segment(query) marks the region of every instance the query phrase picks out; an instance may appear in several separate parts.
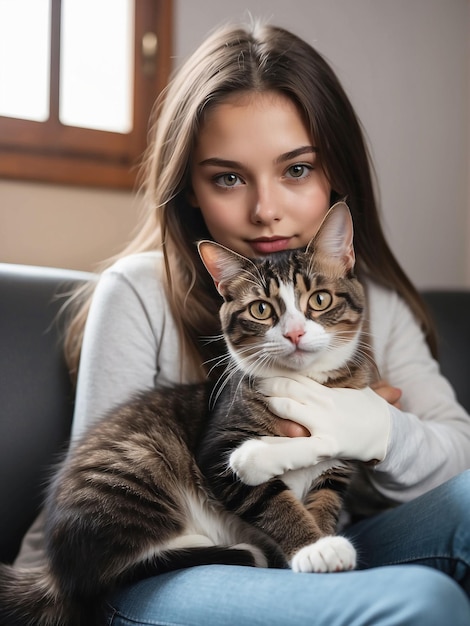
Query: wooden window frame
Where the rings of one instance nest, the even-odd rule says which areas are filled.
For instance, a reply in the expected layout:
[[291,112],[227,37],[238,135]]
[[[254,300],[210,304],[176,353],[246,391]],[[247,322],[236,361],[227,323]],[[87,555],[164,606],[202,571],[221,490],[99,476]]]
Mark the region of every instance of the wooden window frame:
[[[74,127],[61,124],[59,120],[60,28],[61,0],[52,0],[51,15],[50,117],[46,122],[37,122],[0,116],[0,178],[18,179],[57,183],[125,189],[135,188],[139,162],[146,147],[149,117],[156,98],[167,83],[171,68],[172,32],[172,0],[135,0],[134,94],[133,127],[130,133],[125,134]],[[142,37],[148,31],[157,35],[157,52],[153,61],[146,60],[142,47]]]

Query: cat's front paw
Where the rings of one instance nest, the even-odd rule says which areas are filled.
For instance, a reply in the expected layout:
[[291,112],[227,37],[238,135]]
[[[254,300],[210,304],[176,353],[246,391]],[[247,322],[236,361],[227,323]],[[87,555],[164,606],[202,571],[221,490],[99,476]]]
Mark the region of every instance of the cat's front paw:
[[320,539],[314,543],[306,546],[298,551],[294,556],[290,562],[291,569],[295,572],[313,572],[320,573],[345,571],[354,569],[356,565],[356,550],[346,538],[338,536],[328,536]]
[[229,461],[229,467],[240,480],[244,483],[251,486],[256,486],[266,482],[275,476],[282,474],[284,469],[279,457],[276,458],[275,449],[263,439],[271,439],[268,437],[261,439],[250,439],[246,441],[231,453]]

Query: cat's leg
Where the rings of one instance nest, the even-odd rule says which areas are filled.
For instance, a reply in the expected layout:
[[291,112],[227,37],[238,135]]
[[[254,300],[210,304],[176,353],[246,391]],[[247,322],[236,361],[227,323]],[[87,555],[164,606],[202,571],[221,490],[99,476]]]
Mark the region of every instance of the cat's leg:
[[[229,508],[247,522],[262,531],[278,545],[290,567],[297,572],[327,572],[353,569],[355,565],[355,550],[348,540],[342,537],[331,536],[332,528],[324,523],[322,516],[318,515],[322,525],[318,523],[317,516],[312,514],[283,480],[275,478],[262,485],[251,487],[241,483],[230,483],[229,489],[221,495]],[[321,508],[321,501],[317,501],[318,514]],[[328,511],[324,517],[328,517]]]
[[327,488],[322,488],[313,490],[308,494],[304,500],[304,505],[307,510],[315,520],[322,532],[326,535],[332,535],[335,533],[340,511],[342,507],[342,498],[337,492]]
[[239,479],[246,484],[253,486],[259,485],[274,477],[283,475],[287,471],[305,468],[312,466],[312,460],[316,458],[314,451],[315,437],[297,437],[293,438],[283,437],[264,436],[259,438],[246,440],[230,454],[229,466]]
[[354,569],[355,563],[355,551],[351,544],[342,537],[325,536],[325,532],[290,489],[280,479],[273,479],[268,484],[250,488],[240,486],[245,496],[241,501],[239,489],[232,493],[233,502],[228,501],[229,506],[234,505],[234,509],[244,520],[260,529],[275,541],[282,551],[290,567],[297,572],[322,572]]
[[[352,544],[343,537],[335,536],[338,519],[343,503],[340,494],[336,491],[324,487],[319,489],[315,489],[308,493],[304,501],[304,506],[318,525],[324,536],[314,543],[301,549],[293,558],[289,564],[294,571],[303,572],[328,572],[354,569],[356,562],[356,551]],[[330,480],[336,480],[340,485],[344,482],[341,472],[336,479],[333,472]]]

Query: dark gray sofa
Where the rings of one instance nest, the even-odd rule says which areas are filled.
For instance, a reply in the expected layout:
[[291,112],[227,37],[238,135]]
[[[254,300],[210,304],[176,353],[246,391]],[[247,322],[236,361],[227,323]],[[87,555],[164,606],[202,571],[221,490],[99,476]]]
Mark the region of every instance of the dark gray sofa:
[[[1,503],[0,528],[0,561],[11,561],[16,555],[21,539],[40,507],[43,488],[54,464],[66,446],[73,412],[73,391],[69,381],[60,345],[64,322],[57,315],[65,299],[58,297],[76,284],[92,278],[91,274],[57,269],[5,264],[0,264],[0,499]],[[442,369],[454,385],[461,403],[470,410],[470,386],[467,381],[470,370],[470,291],[428,291],[424,295],[434,314],[439,331]]]

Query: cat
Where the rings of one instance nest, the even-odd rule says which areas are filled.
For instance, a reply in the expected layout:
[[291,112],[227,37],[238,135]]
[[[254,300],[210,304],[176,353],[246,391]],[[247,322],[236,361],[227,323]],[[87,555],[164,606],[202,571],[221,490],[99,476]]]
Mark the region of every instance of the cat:
[[[364,289],[354,274],[353,226],[348,207],[340,202],[329,210],[318,232],[307,248],[282,252],[258,259],[248,259],[211,241],[198,242],[199,253],[223,299],[219,317],[227,347],[227,371],[217,384],[199,383],[145,391],[115,409],[74,444],[51,481],[45,501],[47,563],[39,568],[23,569],[0,565],[0,624],[11,626],[88,626],[99,623],[104,598],[118,586],[171,569],[205,563],[221,563],[268,567],[290,567],[295,571],[332,571],[355,568],[355,549],[347,539],[335,534],[343,496],[356,467],[351,461],[327,460],[312,466],[288,450],[292,440],[281,436],[279,421],[267,409],[263,396],[256,389],[256,379],[292,371],[304,373],[327,385],[361,388],[371,383],[373,375],[372,354],[366,342]],[[296,440],[307,452],[311,437]],[[265,453],[258,455],[260,444]]]

